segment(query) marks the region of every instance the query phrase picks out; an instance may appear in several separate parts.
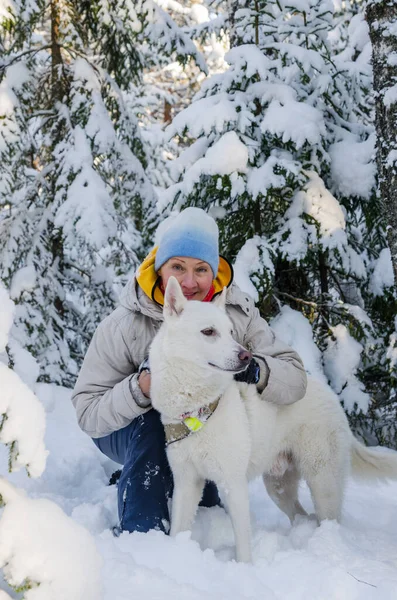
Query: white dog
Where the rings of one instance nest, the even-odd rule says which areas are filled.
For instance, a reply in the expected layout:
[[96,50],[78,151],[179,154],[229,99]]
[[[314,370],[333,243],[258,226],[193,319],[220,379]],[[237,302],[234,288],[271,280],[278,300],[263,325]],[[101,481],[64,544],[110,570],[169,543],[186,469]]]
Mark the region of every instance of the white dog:
[[212,480],[224,491],[235,534],[237,560],[251,562],[251,546],[248,480],[261,475],[270,496],[292,521],[297,514],[306,514],[297,497],[299,480],[303,478],[309,486],[318,520],[340,518],[345,480],[349,472],[366,478],[397,477],[397,453],[368,449],[353,437],[343,410],[335,394],[320,382],[310,378],[305,398],[294,404],[280,407],[261,400],[254,385],[237,384],[232,376],[246,367],[250,354],[232,338],[231,323],[225,311],[225,290],[212,304],[185,300],[176,278],[170,278],[165,294],[164,323],[152,344],[150,351],[151,379],[151,395],[153,406],[160,412],[168,443],[167,454],[174,478],[175,486],[172,506],[171,535],[190,529],[203,491],[205,480]]

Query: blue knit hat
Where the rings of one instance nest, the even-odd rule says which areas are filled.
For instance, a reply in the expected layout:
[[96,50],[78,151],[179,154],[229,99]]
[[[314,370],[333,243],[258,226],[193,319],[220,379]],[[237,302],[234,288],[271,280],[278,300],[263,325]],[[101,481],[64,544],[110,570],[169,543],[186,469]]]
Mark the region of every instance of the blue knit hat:
[[164,223],[164,227],[160,227],[158,246],[155,261],[155,270],[158,271],[164,263],[173,257],[178,256],[195,258],[206,262],[210,265],[215,278],[218,272],[219,258],[218,240],[219,234],[217,225],[214,219],[202,209],[194,207],[189,207],[184,210],[175,217],[171,217]]

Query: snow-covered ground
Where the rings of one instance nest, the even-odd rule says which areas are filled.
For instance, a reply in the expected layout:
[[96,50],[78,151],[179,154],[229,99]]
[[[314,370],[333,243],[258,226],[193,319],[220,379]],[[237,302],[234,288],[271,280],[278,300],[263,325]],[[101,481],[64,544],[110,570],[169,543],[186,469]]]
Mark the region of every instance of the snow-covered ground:
[[[6,476],[15,485],[26,490],[30,498],[49,499],[57,504],[70,516],[92,534],[103,561],[101,573],[105,600],[160,600],[179,598],[186,600],[220,599],[297,600],[396,600],[397,593],[397,483],[365,485],[352,482],[348,486],[342,523],[326,522],[318,528],[313,522],[301,520],[291,527],[287,519],[270,501],[260,480],[254,481],[250,487],[253,531],[254,565],[237,564],[234,560],[233,534],[230,520],[222,508],[200,509],[192,534],[182,533],[174,540],[159,532],[123,534],[118,539],[112,535],[111,528],[117,521],[116,488],[107,485],[109,477],[118,466],[103,457],[88,437],[79,430],[70,400],[70,391],[53,385],[38,384],[36,392],[46,409],[47,417],[46,446],[50,453],[44,474],[38,479],[30,479],[23,470]],[[0,473],[7,474],[7,450],[1,445],[0,458]],[[311,500],[307,488],[302,487],[301,494],[304,506],[311,511]],[[5,582],[0,582],[0,587],[16,598],[21,598],[10,590]],[[94,568],[91,563],[85,565],[82,554],[83,569]],[[57,537],[56,528],[52,536]]]

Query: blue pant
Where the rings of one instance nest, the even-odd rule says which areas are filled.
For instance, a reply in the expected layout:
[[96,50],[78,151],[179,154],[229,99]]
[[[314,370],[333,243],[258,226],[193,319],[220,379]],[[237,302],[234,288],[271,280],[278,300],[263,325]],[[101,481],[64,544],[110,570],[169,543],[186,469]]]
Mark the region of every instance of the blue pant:
[[[118,509],[121,529],[131,532],[135,531],[146,532],[151,529],[157,529],[168,533],[169,523],[168,498],[172,497],[173,489],[173,479],[166,455],[165,448],[165,436],[159,413],[152,409],[131,422],[128,426],[105,437],[93,440],[97,447],[108,457],[124,466],[118,484]],[[213,482],[207,482],[200,505],[208,507],[220,505],[220,501],[217,489]]]

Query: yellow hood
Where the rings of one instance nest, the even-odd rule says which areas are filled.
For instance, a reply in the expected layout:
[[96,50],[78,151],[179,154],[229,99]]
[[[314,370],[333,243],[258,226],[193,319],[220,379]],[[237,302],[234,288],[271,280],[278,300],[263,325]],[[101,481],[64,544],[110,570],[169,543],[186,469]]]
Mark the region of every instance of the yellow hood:
[[[137,270],[136,279],[140,287],[150,299],[162,306],[164,302],[164,297],[160,287],[161,279],[155,270],[154,264],[157,250],[157,245],[151,251]],[[229,287],[233,279],[233,269],[229,262],[224,257],[220,256],[217,276],[213,282],[216,294],[222,291],[224,286]]]

